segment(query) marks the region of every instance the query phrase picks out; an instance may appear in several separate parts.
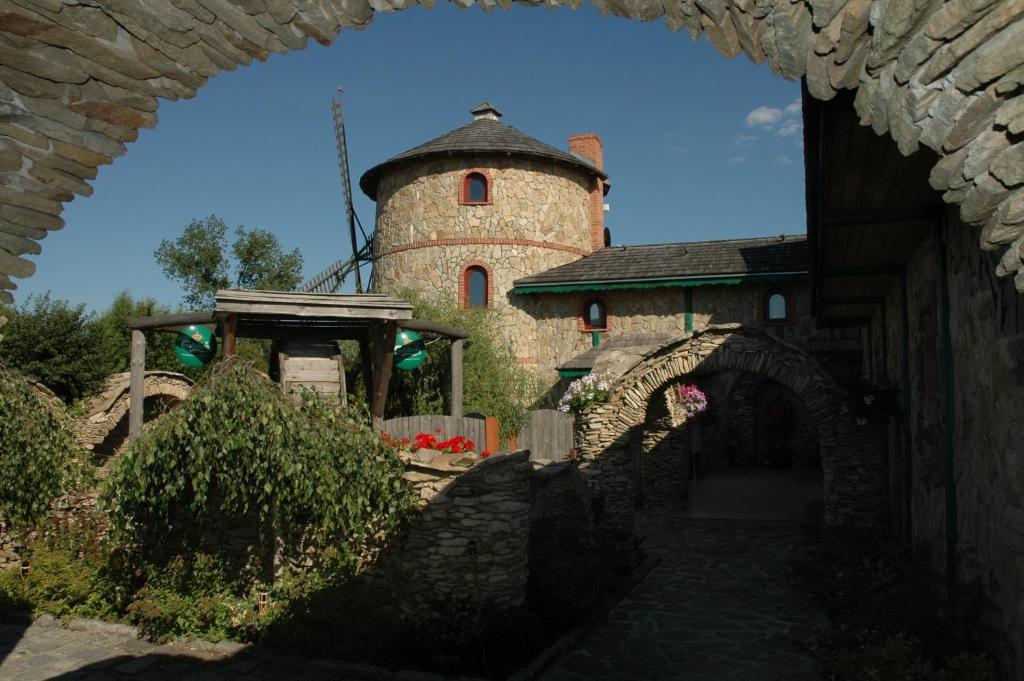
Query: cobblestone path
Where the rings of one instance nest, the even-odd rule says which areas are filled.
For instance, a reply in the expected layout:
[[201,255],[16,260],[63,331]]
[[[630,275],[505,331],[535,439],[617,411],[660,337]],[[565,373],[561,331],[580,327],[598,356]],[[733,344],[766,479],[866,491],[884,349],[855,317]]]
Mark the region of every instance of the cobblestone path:
[[667,514],[645,520],[638,530],[647,537],[647,552],[661,556],[661,562],[580,644],[542,677],[544,681],[665,680],[696,681],[795,681],[813,678],[813,665],[804,648],[816,629],[828,623],[816,610],[806,595],[789,581],[784,567],[789,550],[802,536],[794,523],[726,520],[685,519],[678,514]]

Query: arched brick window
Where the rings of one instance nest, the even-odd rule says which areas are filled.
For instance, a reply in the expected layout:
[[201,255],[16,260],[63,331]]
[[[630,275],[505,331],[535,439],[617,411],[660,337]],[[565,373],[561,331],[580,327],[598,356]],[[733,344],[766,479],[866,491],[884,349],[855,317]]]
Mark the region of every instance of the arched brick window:
[[580,325],[580,330],[585,331],[604,331],[608,329],[610,318],[606,301],[602,298],[597,297],[593,297],[585,300],[581,310]]
[[486,308],[490,305],[491,291],[490,271],[482,265],[474,264],[468,266],[464,269],[460,283],[460,301],[462,306],[466,308]]
[[466,173],[463,177],[460,195],[460,204],[465,205],[487,205],[492,203],[492,183],[488,173],[482,169],[472,169]]
[[787,296],[781,291],[775,290],[769,292],[765,298],[764,305],[764,318],[766,323],[771,324],[779,324],[786,323],[789,318],[789,308],[790,302]]

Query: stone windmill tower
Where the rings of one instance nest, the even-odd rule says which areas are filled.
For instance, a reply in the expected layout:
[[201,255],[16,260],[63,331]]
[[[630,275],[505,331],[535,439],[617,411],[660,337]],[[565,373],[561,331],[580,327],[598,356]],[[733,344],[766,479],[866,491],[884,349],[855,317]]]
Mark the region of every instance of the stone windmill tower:
[[365,172],[360,181],[361,190],[377,202],[374,254],[374,285],[378,292],[395,294],[407,287],[469,307],[487,307],[496,310],[503,333],[517,345],[519,362],[529,365],[537,361],[536,304],[510,294],[514,280],[573,261],[605,246],[603,207],[609,184],[603,169],[603,144],[596,134],[573,135],[569,140],[569,152],[557,149],[500,122],[501,113],[486,101],[471,110],[472,122],[391,158]]

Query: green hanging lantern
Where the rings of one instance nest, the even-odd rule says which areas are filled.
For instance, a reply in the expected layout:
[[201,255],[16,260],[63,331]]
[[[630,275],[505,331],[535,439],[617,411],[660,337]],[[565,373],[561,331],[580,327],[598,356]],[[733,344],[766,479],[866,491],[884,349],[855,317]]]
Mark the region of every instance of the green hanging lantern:
[[427,357],[426,344],[420,335],[412,331],[404,330],[399,330],[396,336],[394,354],[395,365],[398,369],[408,371],[418,368]]
[[200,325],[192,325],[182,330],[176,337],[174,350],[178,360],[187,366],[196,368],[204,366],[216,356],[216,339],[208,327]]

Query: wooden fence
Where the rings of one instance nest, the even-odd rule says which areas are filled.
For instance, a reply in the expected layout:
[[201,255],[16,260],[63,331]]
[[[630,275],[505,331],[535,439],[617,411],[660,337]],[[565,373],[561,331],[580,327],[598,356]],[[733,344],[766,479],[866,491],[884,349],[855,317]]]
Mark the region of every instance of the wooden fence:
[[472,440],[479,450],[485,449],[487,439],[485,418],[459,417],[443,415],[424,415],[418,416],[400,417],[383,421],[382,431],[398,438],[406,438],[413,439],[417,433],[428,433],[436,436],[438,440],[445,440],[460,435]]
[[518,446],[524,449],[530,449],[530,460],[543,459],[561,461],[568,460],[573,446],[573,437],[574,421],[572,415],[551,409],[542,409],[531,412],[528,420],[518,435]]

